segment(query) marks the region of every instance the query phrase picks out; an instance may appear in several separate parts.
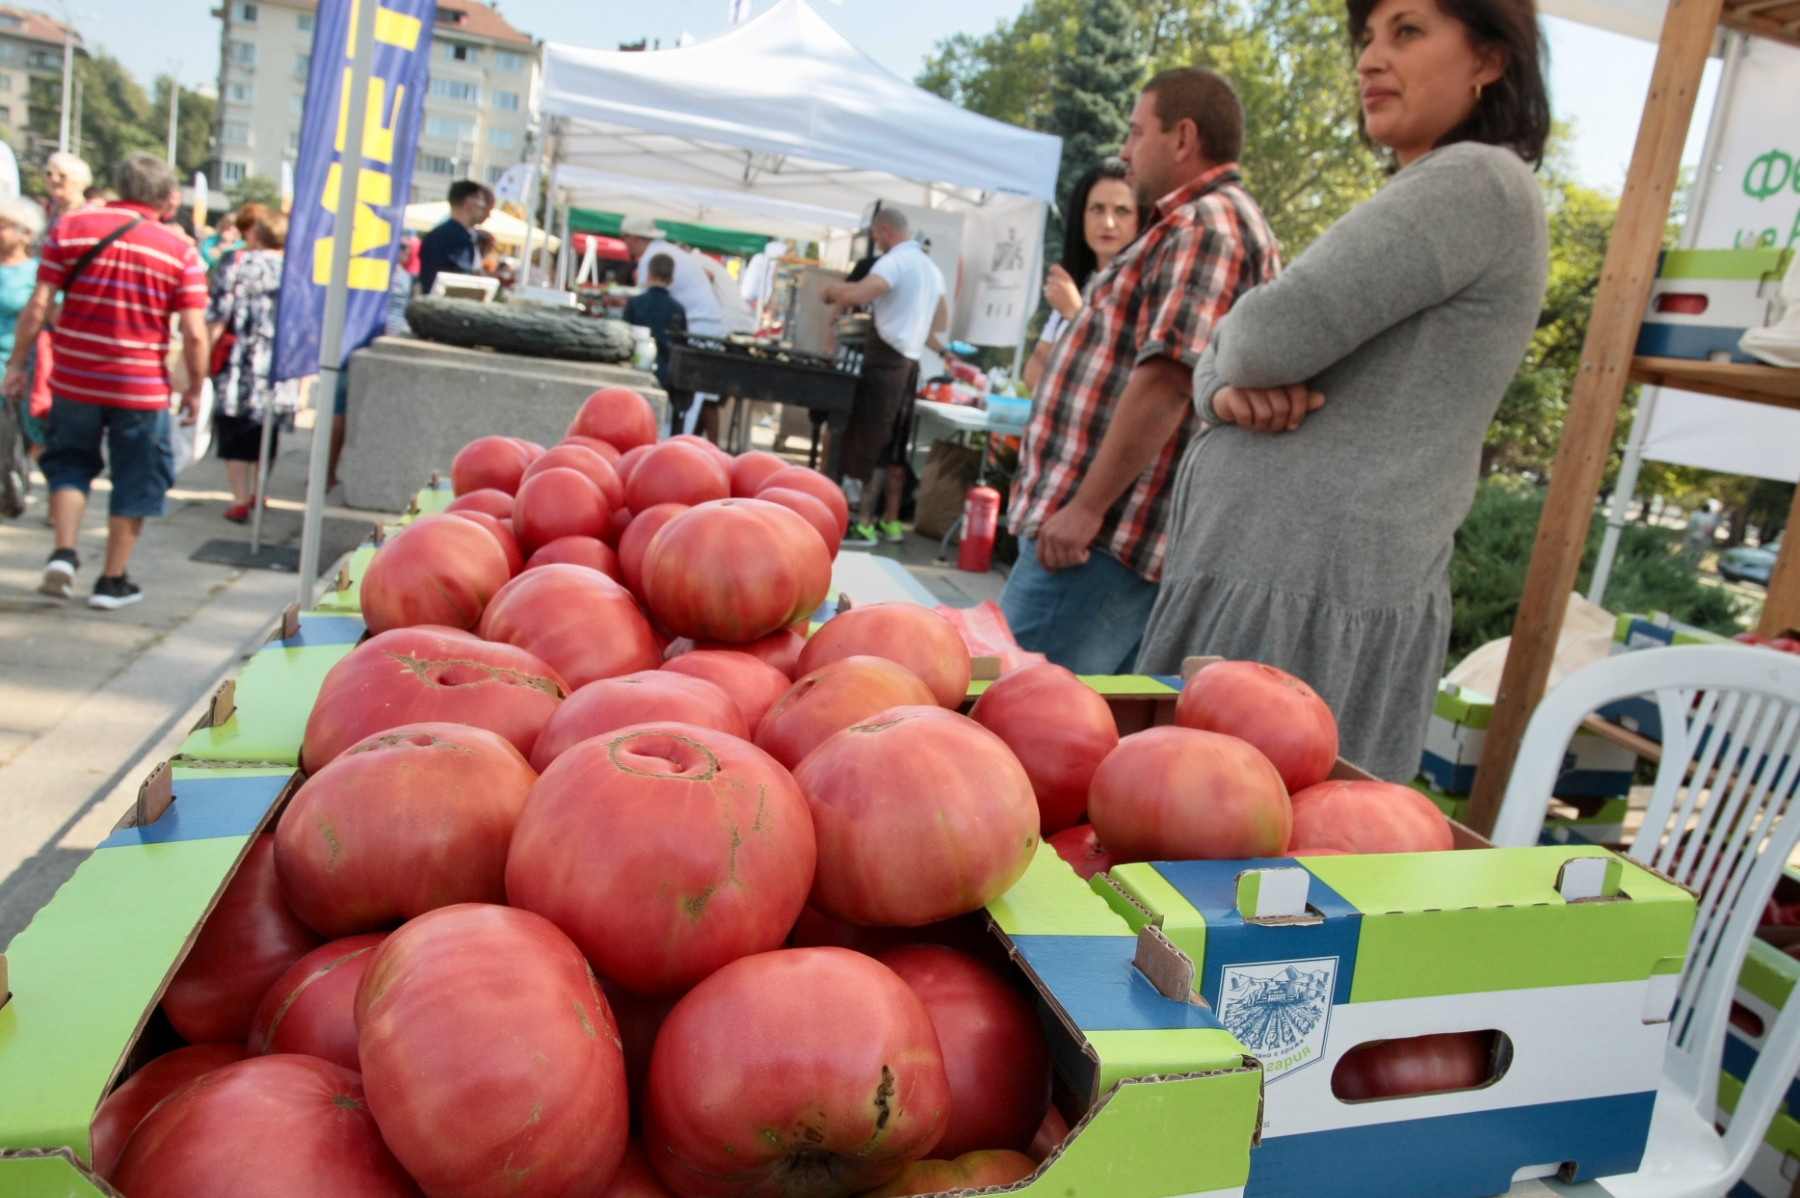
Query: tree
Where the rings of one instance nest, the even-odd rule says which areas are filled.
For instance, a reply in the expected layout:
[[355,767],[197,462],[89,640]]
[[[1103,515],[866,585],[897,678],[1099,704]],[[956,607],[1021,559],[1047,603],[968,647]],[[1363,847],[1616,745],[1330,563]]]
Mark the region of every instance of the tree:
[[1060,46],[1050,62],[1055,93],[1044,129],[1063,138],[1058,190],[1062,220],[1052,221],[1045,234],[1054,246],[1062,241],[1062,221],[1080,221],[1083,215],[1069,211],[1070,190],[1079,178],[1104,156],[1117,154],[1126,140],[1129,117],[1143,73],[1144,58],[1138,48],[1134,18],[1121,0],[1085,0],[1074,38],[1065,49]]
[[915,81],[922,87],[972,111],[1024,128],[1043,130],[1049,118],[1053,94],[1052,65],[1072,48],[1079,21],[1080,0],[1032,0],[1013,21],[1000,20],[992,34],[977,36],[959,33],[939,42],[936,54],[929,59]]
[[[77,58],[73,72],[81,85],[80,126],[77,139],[81,157],[90,165],[97,183],[108,185],[118,164],[135,151],[166,156],[168,123],[168,76],[155,80],[155,101],[118,61],[101,50],[90,58]],[[216,101],[182,88],[178,118],[177,170],[185,178],[208,161]],[[57,143],[61,119],[61,79],[46,76],[32,78],[29,91],[30,128],[40,149],[32,164],[39,167]]]
[[261,175],[251,175],[227,190],[227,196],[232,208],[237,208],[249,203],[257,203],[274,208],[279,208],[281,200],[279,183]]

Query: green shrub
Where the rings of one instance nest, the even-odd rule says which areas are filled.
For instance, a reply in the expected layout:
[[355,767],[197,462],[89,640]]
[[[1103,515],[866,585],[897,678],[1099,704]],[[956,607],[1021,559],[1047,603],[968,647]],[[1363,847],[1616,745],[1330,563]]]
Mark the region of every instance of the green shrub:
[[[1482,481],[1469,515],[1458,534],[1450,569],[1453,604],[1453,629],[1448,659],[1452,665],[1481,644],[1511,634],[1543,505],[1544,492],[1522,480],[1499,476]],[[1677,620],[1729,636],[1745,627],[1734,597],[1722,588],[1703,584],[1681,556],[1679,532],[1629,523],[1623,530],[1606,597],[1607,609],[1617,612],[1667,612]],[[1604,517],[1595,513],[1575,590],[1585,593],[1604,531]]]

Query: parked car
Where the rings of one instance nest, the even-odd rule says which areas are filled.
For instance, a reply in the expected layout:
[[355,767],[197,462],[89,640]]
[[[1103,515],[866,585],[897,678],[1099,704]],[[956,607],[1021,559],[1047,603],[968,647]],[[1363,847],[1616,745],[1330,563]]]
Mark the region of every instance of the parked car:
[[1736,582],[1753,582],[1767,587],[1781,548],[1781,537],[1774,542],[1757,548],[1741,547],[1727,550],[1720,554],[1717,565],[1718,573],[1728,580]]

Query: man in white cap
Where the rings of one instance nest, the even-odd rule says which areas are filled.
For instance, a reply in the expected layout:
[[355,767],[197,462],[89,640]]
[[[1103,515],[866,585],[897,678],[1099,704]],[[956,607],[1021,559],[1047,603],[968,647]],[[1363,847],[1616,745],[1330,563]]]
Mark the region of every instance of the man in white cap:
[[[691,334],[723,338],[726,332],[722,311],[713,286],[712,271],[723,269],[701,255],[669,243],[655,221],[645,216],[625,216],[619,234],[636,261],[636,282],[640,287],[647,286],[650,260],[661,253],[669,256],[674,265],[673,281],[666,285],[670,294],[685,310],[688,330]],[[672,431],[681,431],[686,409],[695,398],[703,403],[697,430],[712,440],[718,442],[719,397],[703,393],[694,396],[674,391],[669,395]]]

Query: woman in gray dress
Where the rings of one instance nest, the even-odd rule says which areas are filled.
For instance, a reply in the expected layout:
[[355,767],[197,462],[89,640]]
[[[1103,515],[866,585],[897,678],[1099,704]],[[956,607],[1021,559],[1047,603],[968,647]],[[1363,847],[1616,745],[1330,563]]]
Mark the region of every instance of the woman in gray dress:
[[1180,466],[1167,564],[1138,665],[1142,672],[1173,673],[1189,654],[1256,660],[1290,671],[1315,687],[1339,718],[1342,756],[1387,779],[1414,778],[1452,621],[1447,571],[1456,531],[1472,504],[1484,434],[1535,330],[1549,268],[1546,219],[1532,166],[1540,162],[1551,122],[1532,0],[1348,0],[1366,135],[1390,153],[1395,174],[1383,190],[1335,224],[1277,279],[1245,295],[1218,327],[1193,376],[1196,409],[1211,428],[1193,441]]

